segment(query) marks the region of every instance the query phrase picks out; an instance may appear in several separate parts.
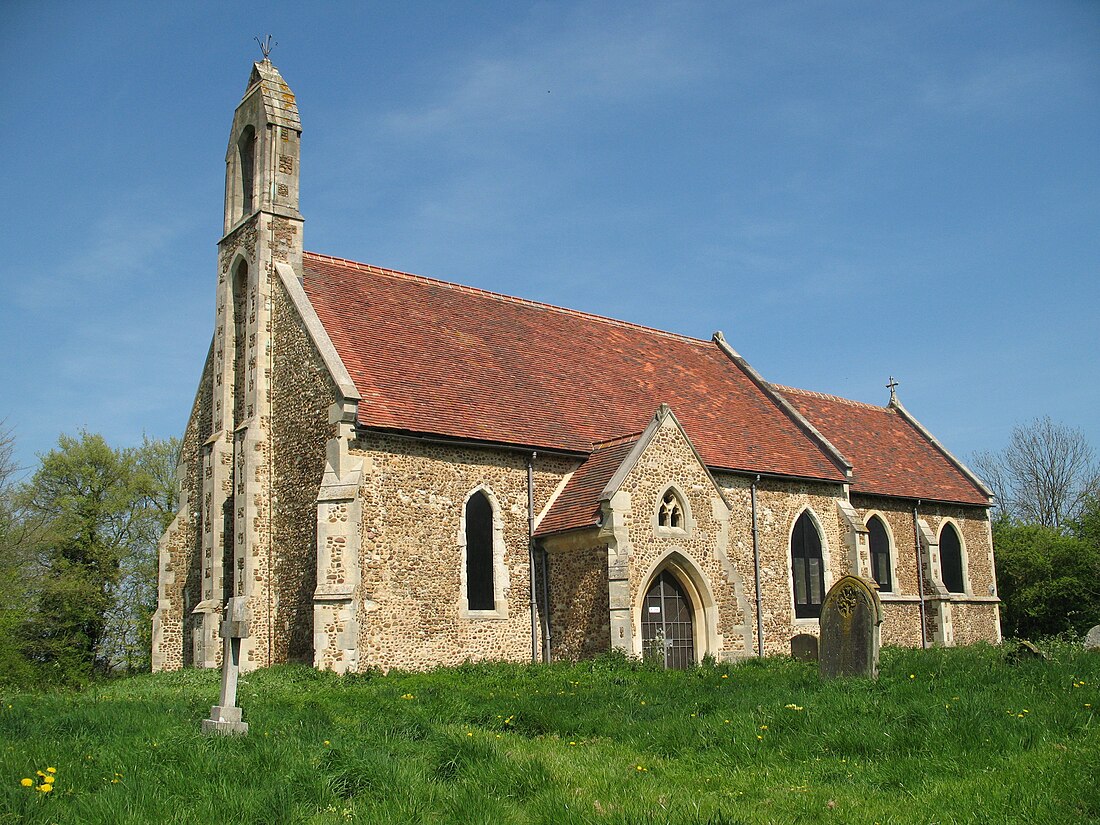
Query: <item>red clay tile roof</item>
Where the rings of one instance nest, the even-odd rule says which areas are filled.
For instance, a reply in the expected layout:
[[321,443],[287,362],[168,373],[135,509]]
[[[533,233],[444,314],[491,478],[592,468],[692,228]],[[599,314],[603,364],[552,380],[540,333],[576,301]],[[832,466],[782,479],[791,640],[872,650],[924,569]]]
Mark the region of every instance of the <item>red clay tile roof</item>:
[[743,371],[712,343],[596,316],[307,252],[304,257],[304,289],[361,395],[358,416],[364,426],[589,454],[596,444],[634,431],[662,403],[669,404],[709,467],[843,482],[844,474]]
[[596,448],[587,459],[574,473],[559,496],[535,531],[537,537],[568,530],[597,526],[600,513],[600,501],[603,490],[630,453],[639,438],[637,434],[630,437],[614,441]]
[[910,498],[987,505],[989,500],[982,491],[895,408],[876,406],[809,391],[777,386],[778,390],[853,464],[852,492]]

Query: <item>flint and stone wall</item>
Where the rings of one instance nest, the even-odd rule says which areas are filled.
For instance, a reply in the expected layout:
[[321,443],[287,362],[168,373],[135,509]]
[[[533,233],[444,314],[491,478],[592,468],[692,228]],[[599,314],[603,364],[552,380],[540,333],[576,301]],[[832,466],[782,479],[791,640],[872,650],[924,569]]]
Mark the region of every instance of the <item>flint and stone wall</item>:
[[[362,530],[360,591],[357,595],[359,636],[359,667],[404,668],[420,669],[478,659],[528,660],[530,656],[527,466],[528,454],[458,446],[367,433],[352,444],[351,454],[363,460],[361,489]],[[466,604],[462,591],[461,526],[464,504],[470,492],[482,486],[490,493],[504,542],[503,572],[507,582],[497,617],[462,617]],[[539,455],[534,465],[535,506],[538,511],[575,463]]]
[[[759,535],[760,571],[764,644],[764,652],[769,655],[790,653],[790,638],[799,633],[818,634],[817,619],[795,619],[790,552],[790,538],[796,521],[804,510],[809,510],[821,534],[825,591],[842,576],[850,572],[850,555],[838,514],[836,498],[842,494],[842,487],[832,484],[761,479],[757,486],[757,524]],[[730,555],[737,567],[744,572],[746,598],[750,606],[749,624],[753,633],[751,649],[755,653],[755,584],[753,578],[754,562],[752,529],[751,478],[721,473],[717,478],[731,506],[730,521]]]
[[335,435],[335,426],[329,423],[329,408],[337,397],[337,390],[302,321],[277,277],[272,278],[273,343],[272,414],[271,438],[275,461],[273,485],[274,501],[273,547],[276,601],[274,647],[275,661],[314,663],[314,625],[313,597],[317,576],[316,541],[317,498],[326,459],[326,441]]
[[[527,454],[364,433],[352,442],[351,455],[363,463],[358,502],[362,517],[353,622],[346,627],[315,627],[311,596],[316,583],[317,491],[325,465],[325,442],[336,434],[327,412],[337,390],[281,286],[273,288],[272,448],[274,455],[273,512],[273,660],[310,661],[318,631],[337,647],[315,659],[319,666],[338,666],[339,646],[354,643],[357,656],[352,668],[424,668],[471,659],[527,660],[530,656],[527,521]],[[629,652],[641,653],[640,606],[645,589],[669,556],[685,558],[699,578],[690,583],[710,601],[699,614],[706,626],[700,651],[728,660],[756,652],[750,477],[719,473],[721,497],[672,420],[658,430],[610,504],[612,517],[603,530],[548,540],[550,608],[543,604],[542,581],[536,581],[541,623],[549,616],[553,659],[577,659],[618,647],[609,594],[608,545],[612,539],[628,560]],[[853,568],[850,528],[837,506],[844,493],[839,485],[762,479],[756,487],[766,654],[785,654],[795,633],[818,633],[818,621],[794,619],[789,540],[796,518],[808,508],[822,536],[826,588]],[[191,634],[200,630],[190,612],[199,599],[201,546],[190,505],[201,497],[201,434],[211,429],[209,362],[182,445],[182,511],[162,540],[160,594],[154,640],[155,669],[176,669],[190,663]],[[982,508],[924,505],[919,512],[935,536],[949,518],[963,539],[968,593],[946,598],[954,644],[999,640],[988,517]],[[491,492],[504,544],[503,572],[507,585],[497,618],[463,616],[461,529],[464,501],[479,486]],[[892,540],[894,592],[884,595],[883,644],[920,645],[919,606],[911,504],[887,498],[854,496],[852,503],[859,517],[882,516]],[[540,513],[577,461],[540,455],[535,462],[535,508]],[[661,497],[672,484],[688,506],[687,530],[659,529],[656,513]],[[352,641],[334,641],[350,632]]]
[[[963,547],[966,594],[937,594],[936,584],[929,580],[925,563],[925,609],[929,625],[927,642],[934,643],[932,630],[937,624],[937,604],[943,601],[943,611],[950,624],[955,646],[982,641],[994,643],[1000,641],[999,610],[995,584],[995,572],[988,512],[985,508],[922,502],[918,508],[918,515],[928,526],[937,540],[945,522],[950,521],[959,532]],[[891,543],[893,588],[891,593],[880,593],[884,614],[881,643],[910,646],[920,646],[920,587],[916,555],[913,516],[913,502],[875,496],[852,495],[852,503],[864,521],[877,514],[885,523]]]
[[607,551],[606,544],[600,543],[593,530],[584,534],[590,539],[579,546],[556,547],[549,551],[549,579],[552,658],[556,661],[570,661],[589,657],[609,651],[611,640],[609,618]]

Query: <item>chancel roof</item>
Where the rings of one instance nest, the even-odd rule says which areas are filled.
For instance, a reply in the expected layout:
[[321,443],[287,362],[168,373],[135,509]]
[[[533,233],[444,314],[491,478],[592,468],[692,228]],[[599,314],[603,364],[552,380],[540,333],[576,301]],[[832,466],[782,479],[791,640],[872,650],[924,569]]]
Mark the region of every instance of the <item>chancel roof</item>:
[[898,406],[880,407],[820,393],[786,387],[776,387],[853,465],[852,492],[898,497],[988,505],[989,497],[959,464],[937,444]]

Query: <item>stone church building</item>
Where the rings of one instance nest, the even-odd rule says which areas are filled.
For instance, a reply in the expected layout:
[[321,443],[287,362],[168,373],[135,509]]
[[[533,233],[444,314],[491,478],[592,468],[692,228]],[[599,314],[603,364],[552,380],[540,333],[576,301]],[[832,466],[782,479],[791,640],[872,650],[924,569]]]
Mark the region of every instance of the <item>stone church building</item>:
[[255,64],[233,121],[226,159],[224,234],[218,248],[214,333],[178,460],[181,509],[159,544],[159,602],[153,625],[153,669],[219,666],[227,638],[237,645],[243,670],[294,660],[345,673],[370,668],[425,668],[472,659],[572,659],[610,650],[654,658],[668,666],[789,652],[792,636],[818,633],[819,608],[830,585],[848,572],[876,583],[883,606],[882,643],[955,645],[1000,639],[987,488],[892,396],[883,407],[769,383],[718,333],[704,340],[305,251],[298,190],[301,124],[294,94],[266,59]]

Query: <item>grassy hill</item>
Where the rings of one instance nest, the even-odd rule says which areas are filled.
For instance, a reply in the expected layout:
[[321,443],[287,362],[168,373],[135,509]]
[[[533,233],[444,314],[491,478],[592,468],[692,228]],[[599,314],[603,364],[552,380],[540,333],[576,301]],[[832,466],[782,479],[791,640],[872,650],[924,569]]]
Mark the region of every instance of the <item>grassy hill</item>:
[[612,657],[571,665],[537,666],[477,664],[430,672],[340,677],[290,665],[249,674],[240,681],[240,703],[252,728],[247,738],[206,737],[199,725],[218,698],[219,674],[197,671],[120,679],[81,692],[3,695],[0,705],[0,822],[91,823],[343,823],[524,823],[1009,822],[1052,823],[1100,821],[1100,656],[1063,643],[1050,646],[1050,659],[1013,662],[1003,647],[883,652],[880,679],[821,682],[814,667],[783,658],[665,673]]

